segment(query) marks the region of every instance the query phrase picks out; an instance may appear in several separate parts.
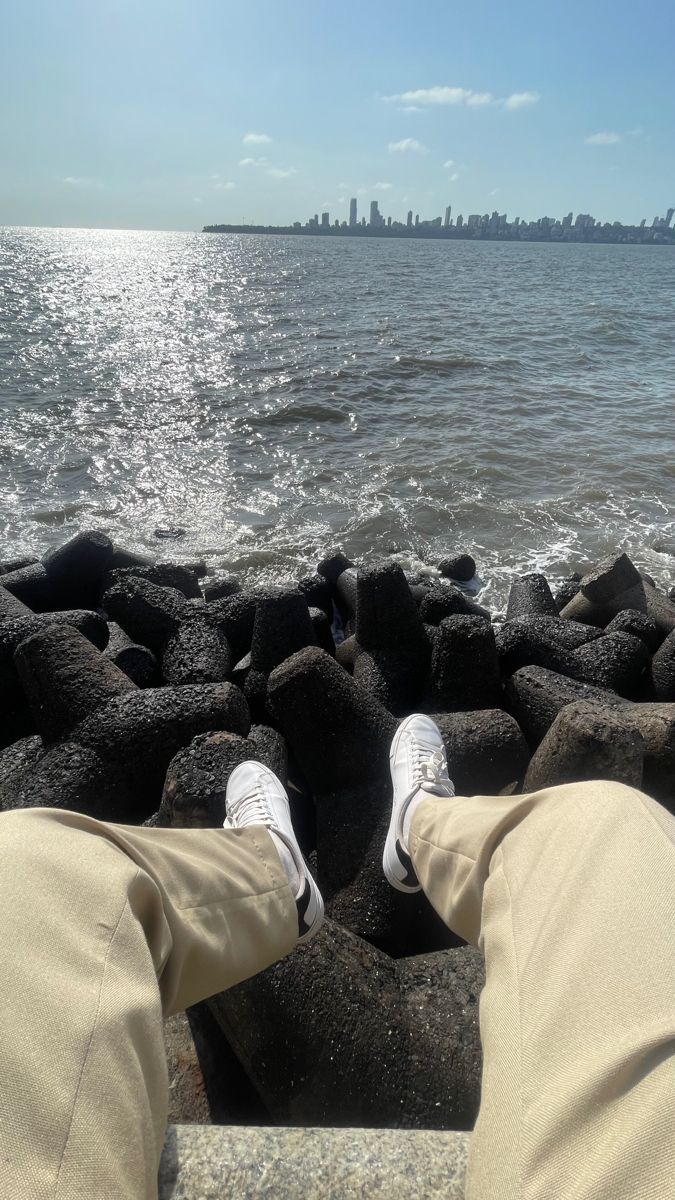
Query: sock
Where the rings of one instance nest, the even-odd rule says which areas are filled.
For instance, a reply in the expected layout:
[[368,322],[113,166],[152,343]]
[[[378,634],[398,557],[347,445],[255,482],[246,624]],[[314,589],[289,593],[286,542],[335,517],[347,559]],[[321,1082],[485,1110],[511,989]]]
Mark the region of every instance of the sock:
[[428,793],[424,791],[418,791],[410,801],[403,815],[402,833],[403,847],[408,854],[409,850],[409,836],[411,821],[414,814],[421,800],[428,797]]
[[274,844],[295,899],[297,899],[302,889],[302,882],[292,854],[283,839],[273,830],[268,828],[268,832]]

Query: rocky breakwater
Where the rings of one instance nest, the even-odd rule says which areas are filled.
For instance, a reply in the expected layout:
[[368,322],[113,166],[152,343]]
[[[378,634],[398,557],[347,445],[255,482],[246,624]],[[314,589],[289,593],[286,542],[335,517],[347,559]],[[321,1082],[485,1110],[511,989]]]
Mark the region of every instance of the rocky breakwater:
[[429,576],[409,578],[394,561],[354,564],[340,552],[323,559],[314,575],[273,588],[247,589],[234,577],[205,580],[184,564],[150,563],[91,530],[37,560],[8,564],[0,571],[0,807],[63,806],[104,819],[168,827],[217,827],[223,822],[227,779],[237,764],[252,756],[269,764],[288,786],[295,825],[326,900],[327,923],[316,939],[264,973],[210,1000],[199,1051],[231,1065],[217,1075],[221,1109],[261,1123],[471,1128],[481,1089],[478,999],[484,976],[480,954],[448,933],[422,896],[403,896],[384,884],[381,857],[390,800],[388,749],[398,718],[415,709],[433,713],[445,739],[452,774],[461,793],[497,794],[602,776],[641,787],[675,810],[675,607],[622,553],[565,582],[555,597],[543,575],[516,579],[502,624],[461,589],[476,567],[470,555],[447,556]]

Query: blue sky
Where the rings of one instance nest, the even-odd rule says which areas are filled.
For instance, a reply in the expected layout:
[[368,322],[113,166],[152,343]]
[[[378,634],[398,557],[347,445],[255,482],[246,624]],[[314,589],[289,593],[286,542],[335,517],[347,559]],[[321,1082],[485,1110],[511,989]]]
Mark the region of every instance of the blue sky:
[[497,210],[526,218],[583,210],[603,219],[649,220],[675,202],[675,129],[673,71],[675,8],[671,2],[496,2],[489,0],[326,3],[322,0],[239,0],[0,0],[0,223],[194,229],[212,221],[285,223],[329,208],[332,217],[346,218],[350,196],[357,195],[362,210],[375,197],[384,213],[403,218],[409,207],[428,218],[452,204],[454,214]]

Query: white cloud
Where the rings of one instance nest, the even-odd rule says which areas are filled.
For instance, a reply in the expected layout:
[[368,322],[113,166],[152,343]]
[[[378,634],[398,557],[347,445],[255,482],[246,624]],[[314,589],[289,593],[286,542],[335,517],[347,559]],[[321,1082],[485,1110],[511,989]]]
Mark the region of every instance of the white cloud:
[[450,169],[455,166],[455,161],[451,159],[447,159],[443,164],[443,168]]
[[489,193],[490,196],[494,196],[498,195],[500,191],[500,187],[494,187]]
[[246,157],[238,161],[240,167],[262,167],[267,165],[267,158],[263,157],[256,158],[252,157]]
[[215,190],[229,191],[234,190],[236,186],[234,182],[228,181],[224,181],[215,183]]
[[389,182],[383,182],[379,181],[374,184],[374,190],[386,191],[393,189],[393,184]]
[[539,93],[532,91],[526,91],[522,92],[517,92],[513,93],[502,102],[506,109],[515,110],[535,104],[539,101],[540,97]]
[[427,148],[420,142],[413,138],[406,138],[396,142],[389,142],[388,148],[389,153],[414,153],[423,154],[427,153]]
[[451,174],[450,174],[448,178],[449,182],[454,182],[458,180],[459,178],[459,173],[455,171]]
[[621,142],[621,135],[615,132],[598,132],[585,138],[585,143],[591,145],[613,145]]
[[532,91],[515,92],[505,98],[498,98],[490,91],[478,92],[463,87],[438,85],[429,88],[415,89],[392,95],[383,97],[385,102],[403,105],[403,111],[421,111],[421,106],[457,106],[474,107],[501,106],[510,110],[515,110],[535,104],[540,98],[539,93]]
[[62,183],[70,186],[99,189],[103,187],[103,184],[97,179],[89,177],[67,176],[62,179]]
[[263,133],[248,132],[242,139],[242,144],[257,145],[269,144],[272,142],[272,138],[268,134]]
[[288,178],[296,174],[296,168],[286,168],[272,167],[268,169],[267,174],[273,178],[282,179]]
[[356,189],[356,196],[362,196],[367,194],[369,190],[366,186],[361,186]]

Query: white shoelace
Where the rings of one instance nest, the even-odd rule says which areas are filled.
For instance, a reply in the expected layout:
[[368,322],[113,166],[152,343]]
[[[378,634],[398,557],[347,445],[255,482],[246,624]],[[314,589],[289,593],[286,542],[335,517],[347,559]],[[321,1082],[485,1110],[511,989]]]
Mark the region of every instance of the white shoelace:
[[416,740],[412,738],[413,768],[413,795],[416,790],[421,790],[443,795],[454,795],[454,789],[447,775],[447,763],[444,750],[438,749],[429,754]]
[[269,804],[263,785],[259,782],[253,791],[244,798],[237,807],[235,822],[238,827],[253,824],[262,824],[266,826],[274,825],[274,816]]

